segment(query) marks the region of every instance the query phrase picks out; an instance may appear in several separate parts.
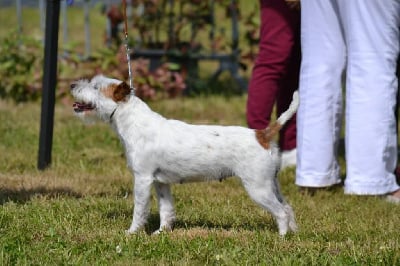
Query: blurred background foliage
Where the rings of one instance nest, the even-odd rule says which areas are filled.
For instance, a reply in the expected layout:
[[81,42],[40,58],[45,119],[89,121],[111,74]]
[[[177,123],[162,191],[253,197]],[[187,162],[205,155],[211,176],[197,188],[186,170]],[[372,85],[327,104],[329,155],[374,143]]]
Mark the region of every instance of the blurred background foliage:
[[[128,1],[128,28],[129,44],[133,51],[141,49],[155,49],[178,57],[206,54],[231,54],[233,46],[231,11],[233,7],[237,13],[237,23],[239,30],[237,47],[239,56],[240,74],[246,79],[249,75],[257,49],[259,19],[257,2],[251,3],[244,1],[219,0],[211,1],[186,0],[134,0]],[[73,80],[91,77],[99,73],[126,80],[128,75],[124,42],[123,19],[123,9],[120,1],[112,1],[106,5],[103,1],[85,0],[79,1],[69,1],[65,17],[60,17],[57,99],[68,102],[69,83]],[[41,24],[44,15],[37,6],[23,5],[21,12],[21,22],[17,19],[15,4],[0,8],[0,76],[0,97],[17,102],[36,100],[40,97],[41,89],[44,33]],[[191,83],[191,91],[187,86],[190,70],[185,64],[165,56],[160,58],[159,63],[155,68],[148,59],[139,58],[132,61],[135,88],[139,97],[149,100],[178,97],[182,95],[219,94],[229,95],[242,93],[230,76],[224,73],[216,80],[209,81],[209,77],[218,69],[218,62],[214,60],[202,60],[197,67],[198,76]],[[85,55],[85,46],[89,41],[91,50],[90,55]],[[89,5],[89,15],[85,17],[83,4]],[[89,31],[85,38],[84,30],[87,25]]]

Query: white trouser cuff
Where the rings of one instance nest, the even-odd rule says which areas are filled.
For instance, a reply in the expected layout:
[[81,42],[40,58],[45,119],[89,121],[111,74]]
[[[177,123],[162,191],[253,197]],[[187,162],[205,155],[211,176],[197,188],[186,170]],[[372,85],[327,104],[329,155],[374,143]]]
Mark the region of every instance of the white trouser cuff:
[[339,171],[335,170],[331,172],[333,173],[324,174],[310,173],[298,174],[296,178],[296,185],[304,187],[328,187],[341,183],[341,178],[340,180],[338,172]]
[[[390,193],[400,189],[400,187],[393,176],[385,178],[386,182],[382,182],[376,183],[378,182],[371,183],[365,182],[345,181],[345,185],[344,192],[345,194],[364,195],[382,195]],[[356,179],[359,180],[364,180],[362,179],[364,178],[360,177]]]

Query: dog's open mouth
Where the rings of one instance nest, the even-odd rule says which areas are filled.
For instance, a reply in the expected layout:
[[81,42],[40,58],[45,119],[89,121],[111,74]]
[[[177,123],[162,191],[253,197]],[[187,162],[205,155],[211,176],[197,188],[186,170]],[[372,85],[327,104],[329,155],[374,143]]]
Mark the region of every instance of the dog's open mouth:
[[78,113],[81,112],[93,110],[95,107],[95,106],[89,103],[90,104],[78,102],[75,102],[73,105],[74,111]]

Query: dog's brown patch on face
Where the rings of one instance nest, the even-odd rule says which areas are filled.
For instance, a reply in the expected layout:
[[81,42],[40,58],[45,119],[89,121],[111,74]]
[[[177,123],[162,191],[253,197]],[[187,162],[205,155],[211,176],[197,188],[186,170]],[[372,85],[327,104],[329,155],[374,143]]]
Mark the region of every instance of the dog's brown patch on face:
[[110,85],[104,90],[102,92],[105,96],[112,99],[113,101],[118,102],[125,100],[126,96],[128,96],[130,93],[130,87],[124,82],[123,82],[119,84],[112,84]]
[[266,149],[269,149],[271,140],[272,140],[274,136],[278,133],[281,128],[281,125],[278,123],[276,123],[265,129],[259,130],[255,130],[256,138],[260,145]]

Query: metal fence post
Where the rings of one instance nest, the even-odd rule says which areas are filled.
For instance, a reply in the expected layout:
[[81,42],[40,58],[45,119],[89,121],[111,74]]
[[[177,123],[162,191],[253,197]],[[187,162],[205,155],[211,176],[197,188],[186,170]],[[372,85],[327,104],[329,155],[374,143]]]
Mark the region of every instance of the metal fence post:
[[51,155],[53,135],[54,114],[55,98],[55,91],[57,79],[57,67],[58,45],[59,18],[60,12],[60,0],[47,0],[46,16],[45,39],[44,53],[43,86],[41,112],[41,120],[39,146],[38,167],[41,171],[49,166],[51,162]]
[[[68,26],[67,7],[67,1],[62,1],[61,6],[62,25],[62,41],[64,44],[68,43]],[[63,52],[64,56],[68,56],[68,52],[65,48]]]
[[22,34],[22,5],[21,0],[17,0],[16,3],[16,9],[18,25],[18,34]]
[[[45,4],[45,0],[39,0],[39,6],[40,22],[40,28],[42,32],[43,36],[45,31],[45,11],[46,7]],[[42,40],[42,41],[44,45],[44,35]]]
[[84,3],[84,11],[85,35],[85,58],[89,58],[91,53],[91,44],[90,40],[91,38],[90,31],[90,27],[89,4],[89,0],[85,0]]

